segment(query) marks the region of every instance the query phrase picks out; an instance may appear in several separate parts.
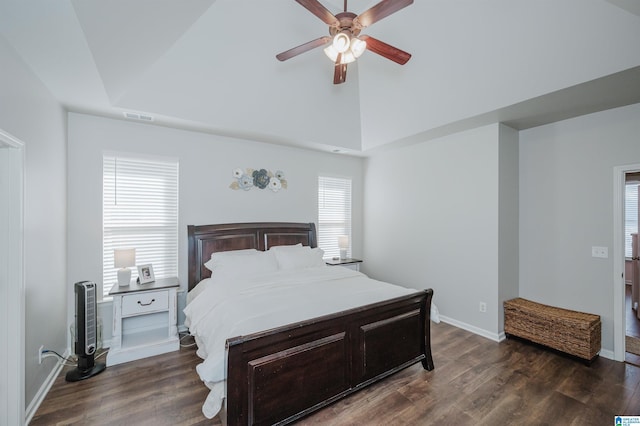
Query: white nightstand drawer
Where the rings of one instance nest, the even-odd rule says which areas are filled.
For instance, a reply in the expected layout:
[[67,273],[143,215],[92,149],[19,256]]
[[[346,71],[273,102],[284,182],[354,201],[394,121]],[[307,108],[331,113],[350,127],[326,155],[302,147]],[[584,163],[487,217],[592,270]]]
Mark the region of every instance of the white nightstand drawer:
[[139,292],[132,294],[122,296],[122,317],[131,316],[160,311],[164,311],[168,310],[168,291],[149,291],[145,292]]

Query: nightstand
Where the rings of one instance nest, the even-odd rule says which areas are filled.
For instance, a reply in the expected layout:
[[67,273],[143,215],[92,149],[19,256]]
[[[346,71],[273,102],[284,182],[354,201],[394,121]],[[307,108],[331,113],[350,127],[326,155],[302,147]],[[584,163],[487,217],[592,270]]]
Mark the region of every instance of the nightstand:
[[152,283],[140,284],[134,281],[128,286],[120,286],[116,283],[109,293],[113,298],[113,313],[112,336],[111,344],[107,356],[107,366],[114,365],[177,350],[179,349],[179,341],[177,329],[177,291],[180,283],[176,277],[157,279]]
[[358,271],[361,263],[364,261],[352,258],[347,258],[345,259],[329,259],[325,260],[325,263],[330,266],[341,266]]

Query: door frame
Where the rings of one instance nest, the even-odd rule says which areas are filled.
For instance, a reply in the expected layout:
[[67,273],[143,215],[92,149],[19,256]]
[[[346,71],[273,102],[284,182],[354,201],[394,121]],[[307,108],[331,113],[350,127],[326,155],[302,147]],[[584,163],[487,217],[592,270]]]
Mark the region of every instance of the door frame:
[[0,149],[6,165],[4,178],[0,183],[0,197],[7,199],[7,210],[2,213],[7,221],[8,226],[4,228],[7,235],[2,238],[4,242],[0,249],[0,262],[4,263],[6,275],[1,278],[6,280],[6,297],[0,298],[0,308],[7,316],[6,333],[0,343],[0,361],[2,365],[2,373],[0,379],[0,388],[5,387],[0,394],[2,398],[0,404],[3,408],[0,412],[0,424],[25,425],[25,385],[24,362],[25,298],[24,267],[24,166],[25,162],[24,143],[18,139],[0,129]]
[[624,234],[625,220],[625,178],[627,173],[640,171],[640,164],[628,164],[630,165],[614,166],[614,183],[613,194],[614,198],[613,255],[613,314],[614,336],[614,360],[624,362],[625,358],[626,311],[625,310],[625,279],[624,275],[625,269]]

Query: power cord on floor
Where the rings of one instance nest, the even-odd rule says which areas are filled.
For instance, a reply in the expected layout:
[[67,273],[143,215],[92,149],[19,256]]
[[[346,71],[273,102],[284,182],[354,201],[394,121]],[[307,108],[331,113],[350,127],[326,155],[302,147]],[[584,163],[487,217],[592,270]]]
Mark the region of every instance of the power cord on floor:
[[180,340],[180,347],[185,348],[187,348],[195,346],[196,344],[195,340],[191,343],[187,344],[183,344],[183,340],[187,338],[192,338],[193,340],[193,336],[187,331],[188,332],[181,332],[179,333],[180,337],[179,342]]
[[72,366],[76,365],[75,363],[77,360],[74,355],[67,358],[64,357],[54,350],[44,349],[42,351],[42,358],[44,359],[47,355],[47,354],[56,356],[58,358],[58,362],[66,366]]
[[[60,359],[57,361],[66,366],[77,366],[77,356],[73,355],[66,358],[61,355],[56,351],[47,349],[42,350],[43,359],[47,354],[54,355]],[[103,350],[95,355],[93,359],[97,359],[103,356],[109,351]]]

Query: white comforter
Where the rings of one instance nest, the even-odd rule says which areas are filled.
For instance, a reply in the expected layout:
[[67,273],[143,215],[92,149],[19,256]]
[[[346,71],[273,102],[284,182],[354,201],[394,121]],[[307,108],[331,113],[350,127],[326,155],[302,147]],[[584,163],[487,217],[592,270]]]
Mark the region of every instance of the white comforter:
[[[190,294],[189,303],[185,309],[186,319],[185,324],[196,340],[198,347],[197,354],[205,361],[196,367],[199,376],[211,390],[203,407],[204,416],[211,418],[219,411],[225,394],[226,362],[226,340],[232,337],[245,335],[328,314],[413,293],[417,290],[372,280],[363,274],[346,268],[325,266],[295,270],[280,270],[271,274],[233,280],[221,277],[204,280]],[[431,319],[438,322],[437,310],[433,304]]]

